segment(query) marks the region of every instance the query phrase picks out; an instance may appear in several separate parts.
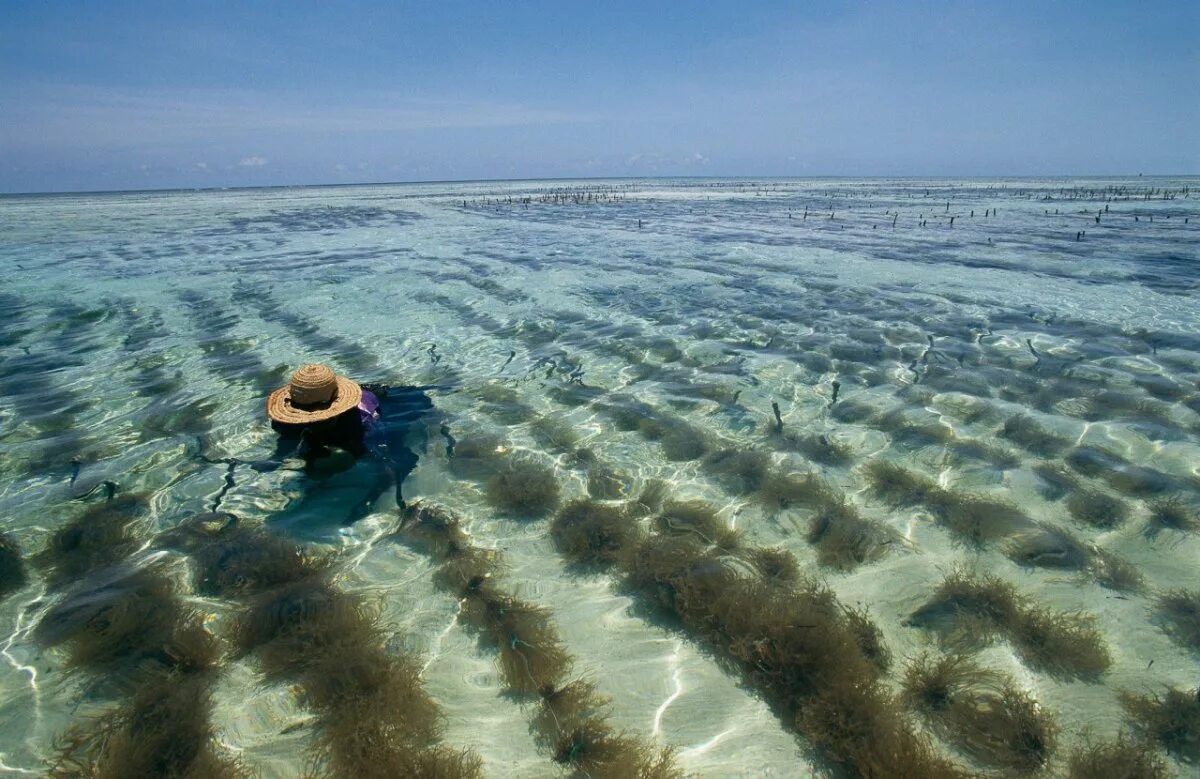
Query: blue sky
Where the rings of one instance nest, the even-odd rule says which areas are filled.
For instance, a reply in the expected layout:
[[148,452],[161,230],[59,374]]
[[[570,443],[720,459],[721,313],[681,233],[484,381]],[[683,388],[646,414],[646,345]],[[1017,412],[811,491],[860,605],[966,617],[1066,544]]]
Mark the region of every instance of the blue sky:
[[530,177],[664,175],[970,175],[1200,173],[1200,2],[826,2],[485,2],[361,3],[347,2],[0,2],[0,192]]

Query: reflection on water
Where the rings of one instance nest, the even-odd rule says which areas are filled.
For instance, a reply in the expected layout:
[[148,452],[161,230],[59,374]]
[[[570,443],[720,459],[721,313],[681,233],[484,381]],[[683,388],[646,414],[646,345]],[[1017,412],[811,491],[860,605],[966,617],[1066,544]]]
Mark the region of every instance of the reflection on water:
[[[1195,771],[1200,657],[1200,331],[1197,180],[733,180],[538,182],[0,198],[0,598],[0,765],[18,772],[293,776],[310,767],[320,774],[546,776],[794,775],[840,766],[851,775],[958,775],[971,771],[1091,776],[1099,765],[1170,775]],[[330,475],[278,454],[262,400],[298,363],[321,360],[360,381],[399,388],[388,434],[371,457]]]

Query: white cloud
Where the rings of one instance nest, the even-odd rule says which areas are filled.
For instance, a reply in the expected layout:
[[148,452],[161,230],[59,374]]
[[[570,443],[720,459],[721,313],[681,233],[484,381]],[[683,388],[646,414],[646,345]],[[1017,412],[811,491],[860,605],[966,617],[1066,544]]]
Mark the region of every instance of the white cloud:
[[260,167],[264,166],[268,163],[267,159],[261,156],[254,155],[254,156],[245,157],[238,162],[238,167]]
[[194,167],[199,170],[206,171],[209,167],[207,162],[197,162]]

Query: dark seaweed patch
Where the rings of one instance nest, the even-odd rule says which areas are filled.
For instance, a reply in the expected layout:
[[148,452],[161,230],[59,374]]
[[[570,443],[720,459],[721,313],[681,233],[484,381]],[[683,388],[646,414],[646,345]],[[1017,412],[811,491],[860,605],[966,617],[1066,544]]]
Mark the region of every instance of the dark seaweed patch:
[[543,515],[553,510],[559,504],[559,489],[553,469],[530,456],[514,455],[503,461],[486,483],[486,493],[489,501],[493,506],[516,515],[530,517]]
[[0,601],[4,598],[23,587],[26,581],[26,574],[19,548],[14,540],[5,534],[0,534]]
[[745,557],[765,581],[783,584],[792,584],[800,579],[799,564],[794,554],[784,548],[764,548],[760,547],[745,552]]
[[255,653],[268,680],[298,682],[308,705],[321,713],[316,726],[315,751],[319,765],[335,775],[389,776],[402,775],[473,776],[479,775],[480,761],[468,753],[440,745],[441,724],[437,707],[420,686],[419,670],[411,657],[386,654],[379,646],[379,631],[372,616],[358,599],[332,588],[323,577],[308,577],[253,596],[233,627],[235,645],[243,652]]
[[1176,495],[1154,501],[1149,504],[1150,511],[1145,531],[1146,536],[1154,537],[1164,530],[1195,533],[1200,533],[1200,513],[1181,496]]
[[532,407],[520,400],[519,394],[510,388],[500,384],[484,384],[477,388],[474,393],[479,400],[481,409],[502,424],[511,426],[520,424],[532,418],[536,414]]
[[933,444],[948,444],[954,437],[953,428],[943,423],[934,415],[927,412],[918,416],[903,408],[898,408],[880,417],[873,425],[880,430],[889,434],[894,442],[915,446],[923,446]]
[[1034,466],[1033,471],[1043,482],[1039,487],[1039,491],[1046,500],[1053,501],[1059,500],[1079,486],[1080,480],[1065,466],[1059,462],[1045,461]]
[[1119,526],[1125,522],[1129,515],[1129,506],[1120,500],[1095,489],[1086,489],[1075,492],[1068,497],[1066,505],[1072,517],[1081,522],[1102,529],[1111,529]]
[[1066,458],[1066,462],[1079,473],[1086,476],[1102,478],[1114,489],[1125,494],[1137,496],[1149,496],[1169,491],[1174,485],[1171,479],[1163,474],[1148,468],[1131,464],[1110,453],[1098,449],[1084,447],[1073,450]]
[[949,449],[957,458],[982,461],[1002,469],[1010,469],[1018,467],[1021,461],[1020,457],[1010,449],[981,441],[968,439],[958,439],[950,442]]
[[457,438],[451,455],[448,451],[449,460],[448,464],[452,473],[462,478],[478,479],[485,477],[496,469],[509,449],[504,439],[498,436],[478,434]]
[[1161,695],[1156,694],[1141,696],[1128,692],[1121,694],[1121,703],[1128,712],[1140,734],[1156,742],[1184,763],[1189,764],[1200,762],[1200,689],[1189,690],[1170,687]]
[[1166,631],[1177,644],[1200,652],[1200,590],[1177,589],[1167,592],[1158,599],[1158,611],[1165,624]]
[[289,540],[261,529],[244,527],[230,514],[217,512],[193,516],[161,538],[160,544],[189,553],[195,562],[197,591],[206,595],[229,597],[245,596],[324,573],[332,562],[330,556],[301,547]]
[[622,507],[591,501],[578,500],[568,504],[559,511],[552,522],[551,533],[557,548],[570,562],[589,566],[610,564],[619,560],[640,542],[640,532],[636,524],[630,521],[626,512]]
[[867,465],[866,476],[874,492],[891,504],[897,506],[924,505],[933,515],[938,524],[969,544],[978,545],[1034,529],[1033,522],[1010,501],[946,489],[927,477],[888,461],[876,460]]
[[974,759],[991,767],[1014,771],[1022,774],[1037,771],[1048,763],[1056,741],[1058,728],[1036,702],[1002,674],[981,668],[967,655],[949,655],[938,657],[923,654],[906,667],[903,683],[903,697],[907,704],[922,714],[944,738]]
[[[597,771],[600,775],[665,778],[679,776],[670,748],[658,749],[631,735],[613,732],[605,722],[607,702],[586,681],[564,682],[572,663],[547,610],[499,592],[490,577],[497,564],[491,556],[470,546],[457,517],[441,506],[417,502],[408,507],[396,535],[424,549],[443,564],[435,580],[461,597],[460,619],[477,630],[483,643],[497,652],[503,679],[510,692],[541,697],[541,706],[531,725],[541,743],[553,753],[555,760],[581,771]],[[560,510],[552,525],[552,536],[570,560],[599,565],[619,556],[638,531],[632,523],[620,528],[615,521],[624,513],[617,507],[577,500]]]
[[755,496],[758,501],[768,510],[775,513],[796,508],[812,508],[840,502],[841,494],[817,473],[787,473],[776,470],[768,474]]
[[672,501],[664,504],[655,522],[661,531],[673,534],[692,535],[722,551],[729,552],[736,550],[740,542],[740,535],[719,518],[718,511],[715,507],[702,501]]
[[875,408],[867,404],[850,400],[852,401],[843,401],[833,406],[829,414],[841,423],[863,423],[874,419],[878,412]]
[[881,629],[874,622],[865,608],[857,609],[843,606],[843,613],[848,627],[855,636],[857,646],[867,660],[881,673],[886,673],[890,670],[892,662],[891,651],[884,641]]
[[558,451],[569,451],[575,447],[578,441],[578,437],[573,428],[561,419],[550,416],[541,416],[534,420],[530,427],[530,432],[536,440],[551,449]]
[[940,489],[934,481],[918,473],[886,460],[874,460],[866,466],[865,473],[872,490],[887,502],[895,506],[910,506],[920,504],[939,493]]
[[1124,592],[1135,592],[1142,589],[1144,582],[1143,576],[1137,567],[1120,557],[1110,552],[1098,548],[1093,550],[1088,572],[1091,578],[1102,587],[1113,590]]
[[495,591],[488,582],[467,593],[463,600],[460,616],[466,623],[476,625],[498,652],[502,672],[508,688],[516,693],[533,694],[545,688],[553,688],[564,681],[572,661],[560,639],[547,610]]
[[1010,584],[992,575],[973,576],[956,570],[946,577],[929,600],[909,617],[905,624],[935,631],[945,644],[952,646],[977,646],[989,643],[1000,635],[1007,638],[1026,662],[1043,671],[1069,677],[1093,677],[1106,670],[1110,662],[1107,648],[1091,616],[1076,612],[1058,612],[1034,605]]
[[810,460],[823,465],[834,466],[846,466],[853,460],[854,448],[830,435],[816,433],[800,434],[793,431],[784,431],[771,436],[770,440],[777,447],[802,454]]
[[658,750],[638,740],[614,731],[602,721],[590,720],[561,737],[554,746],[555,761],[571,766],[585,776],[603,776],[617,779],[660,778],[682,777],[682,771],[673,765],[673,752],[668,748]]
[[626,584],[650,602],[674,615],[691,634],[721,649],[755,686],[764,691],[783,708],[789,721],[832,761],[856,776],[894,775],[955,776],[958,770],[934,754],[930,746],[908,728],[890,696],[879,683],[880,660],[865,653],[878,638],[863,631],[863,618],[841,607],[827,588],[806,579],[789,586],[743,577],[723,563],[718,552],[701,544],[694,536],[655,536],[639,547],[626,564]]
[[762,451],[742,449],[720,449],[705,456],[702,465],[723,487],[733,494],[742,495],[750,493],[760,488],[768,473],[771,464],[769,455]]
[[684,424],[672,424],[658,437],[663,453],[667,460],[674,462],[679,462],[695,460],[701,458],[709,451],[710,445],[705,435],[694,427]]
[[134,524],[146,511],[146,502],[140,495],[122,495],[92,507],[52,534],[44,550],[34,557],[34,563],[45,571],[47,579],[52,587],[57,587],[77,580],[90,570],[122,560],[134,552],[140,545],[133,531]]
[[850,504],[843,502],[833,502],[819,508],[809,521],[806,540],[816,548],[819,565],[840,570],[850,570],[859,565],[877,560],[885,555],[889,547],[898,541],[898,536],[885,525],[876,521],[861,517]]
[[590,497],[602,500],[618,499],[626,496],[629,485],[627,480],[622,474],[606,464],[598,463],[587,468],[587,490]]
[[1142,739],[1135,739],[1120,733],[1115,740],[1105,742],[1087,741],[1073,749],[1067,763],[1067,776],[1071,779],[1094,779],[1098,777],[1111,777],[1123,779],[1167,779],[1170,775],[1166,761],[1156,753],[1154,745]]
[[1039,457],[1052,457],[1062,452],[1070,444],[1069,440],[1050,431],[1044,427],[1032,416],[1021,414],[1008,419],[1000,432],[1001,436],[1021,446]]
[[135,694],[112,711],[85,725],[75,725],[56,742],[56,754],[47,768],[48,775],[57,779],[71,777],[232,777],[249,776],[250,772],[217,747],[209,717],[212,704],[209,689],[212,681],[208,675],[164,674],[139,688]]
[[46,613],[35,629],[33,638],[44,647],[63,646],[67,652],[66,667],[123,678],[136,676],[151,668],[165,670],[194,671],[212,668],[217,661],[219,650],[215,640],[200,624],[200,616],[185,609],[165,571],[155,567],[130,571],[101,585],[79,586],[68,593]]

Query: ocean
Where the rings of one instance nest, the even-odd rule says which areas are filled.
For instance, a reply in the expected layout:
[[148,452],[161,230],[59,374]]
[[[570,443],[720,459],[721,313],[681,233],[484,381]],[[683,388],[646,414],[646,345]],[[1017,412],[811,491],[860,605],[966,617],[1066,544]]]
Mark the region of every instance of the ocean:
[[[1196,775],[1200,625],[1200,177],[1054,179],[691,179],[532,181],[6,196],[0,207],[0,768],[18,774],[330,775],[411,772],[497,776],[806,776],[834,770],[1069,774],[1099,745],[1119,745],[1172,775]],[[334,452],[318,464],[277,449],[264,398],[312,361],[382,392],[387,430],[358,461]]]

